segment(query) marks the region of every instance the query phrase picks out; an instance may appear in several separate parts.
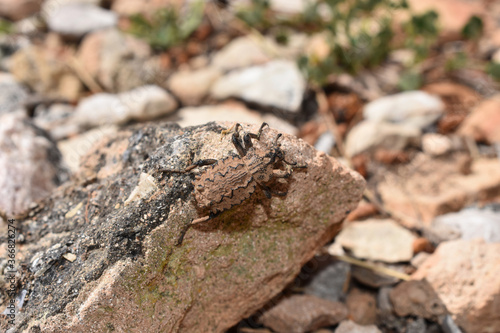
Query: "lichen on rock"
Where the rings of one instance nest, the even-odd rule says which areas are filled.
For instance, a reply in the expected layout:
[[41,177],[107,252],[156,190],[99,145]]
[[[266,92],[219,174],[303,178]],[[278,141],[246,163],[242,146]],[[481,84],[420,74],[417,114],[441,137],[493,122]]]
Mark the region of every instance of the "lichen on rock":
[[[194,160],[211,158],[218,159],[236,152],[229,136],[221,137],[221,131],[232,123],[210,123],[201,126],[182,128],[174,124],[159,123],[128,128],[103,141],[82,160],[81,168],[72,181],[63,185],[19,226],[25,240],[22,250],[21,289],[28,290],[28,300],[16,321],[16,331],[40,332],[106,332],[110,331],[155,332],[224,331],[261,307],[284,288],[323,244],[336,235],[346,214],[358,204],[364,188],[364,181],[360,176],[301,140],[284,133],[280,146],[292,160],[308,165],[307,169],[294,171],[289,178],[274,181],[271,188],[289,192],[285,197],[275,196],[269,199],[259,190],[249,199],[207,222],[194,225],[189,229],[181,246],[174,245],[184,226],[201,214],[192,195],[194,174],[166,174],[158,171],[165,168],[183,169]],[[140,181],[141,173],[153,177],[158,188],[124,205]],[[266,129],[254,147],[267,150],[278,133],[272,129]],[[77,257],[73,262],[66,259],[68,252]],[[246,126],[255,133],[259,125]]]

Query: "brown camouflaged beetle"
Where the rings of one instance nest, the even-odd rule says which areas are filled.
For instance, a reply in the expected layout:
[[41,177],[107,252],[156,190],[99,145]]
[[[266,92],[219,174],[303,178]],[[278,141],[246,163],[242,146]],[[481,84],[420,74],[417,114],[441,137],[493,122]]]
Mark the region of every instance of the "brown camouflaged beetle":
[[[257,151],[253,146],[251,138],[259,140],[263,129],[268,123],[263,123],[257,133],[244,133],[243,138],[240,137],[239,131],[241,124],[237,123],[229,129],[225,130],[221,134],[229,133],[234,127],[235,131],[232,136],[232,141],[239,154],[226,157],[220,160],[210,159],[200,160],[195,162],[184,170],[173,170],[161,169],[162,172],[185,173],[195,168],[207,165],[212,166],[201,170],[194,180],[194,197],[200,209],[208,210],[208,216],[195,219],[183,230],[176,244],[180,245],[190,225],[210,220],[225,211],[241,203],[252,196],[258,185],[267,197],[271,199],[271,194],[285,196],[288,192],[275,192],[264,184],[275,178],[286,178],[291,175],[293,168],[304,168],[308,165],[298,166],[296,162],[287,161],[278,141],[282,134],[277,135],[271,148],[267,151]],[[281,162],[286,163],[286,170],[275,169],[276,165]]]

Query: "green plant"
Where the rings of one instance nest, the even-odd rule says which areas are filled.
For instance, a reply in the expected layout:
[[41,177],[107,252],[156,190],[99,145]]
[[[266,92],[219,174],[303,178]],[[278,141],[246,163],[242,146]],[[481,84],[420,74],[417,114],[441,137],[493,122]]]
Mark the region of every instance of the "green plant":
[[0,33],[4,33],[5,34],[11,33],[13,29],[12,28],[12,24],[11,22],[0,18]]
[[463,28],[461,32],[462,32],[462,36],[466,39],[476,40],[480,38],[483,32],[484,27],[482,19],[477,16],[473,15],[469,20]]
[[326,0],[322,2],[329,10],[330,18],[317,20],[322,17],[318,11],[315,16],[312,12],[313,8],[317,10],[320,3],[308,8],[306,17],[298,21],[303,25],[310,23],[313,17],[319,22],[318,31],[327,30],[327,40],[330,46],[330,54],[325,59],[301,58],[298,64],[309,79],[321,85],[325,83],[330,75],[343,72],[354,74],[365,68],[369,68],[377,65],[385,59],[391,50],[391,42],[394,36],[393,27],[393,11],[408,8],[405,0]]
[[491,62],[487,64],[486,69],[486,73],[491,76],[491,77],[497,81],[500,81],[500,63],[492,62]]
[[415,51],[415,58],[416,62],[421,61],[427,57],[431,49],[432,45],[436,43],[439,31],[437,26],[438,18],[438,14],[432,10],[420,15],[412,15],[409,21],[403,24],[403,27],[405,35],[404,47],[411,49]]
[[165,8],[155,13],[151,19],[147,19],[144,15],[140,14],[134,15],[130,17],[131,25],[129,32],[147,41],[153,48],[163,50],[179,44],[188,38],[198,27],[202,22],[204,10],[204,1],[197,1],[192,4],[190,8],[189,15],[185,15],[181,16],[177,10],[173,8]]
[[253,0],[251,6],[245,8],[237,12],[236,16],[243,21],[249,26],[259,30],[263,30],[268,28],[273,25],[270,21],[269,16],[270,4],[268,0]]

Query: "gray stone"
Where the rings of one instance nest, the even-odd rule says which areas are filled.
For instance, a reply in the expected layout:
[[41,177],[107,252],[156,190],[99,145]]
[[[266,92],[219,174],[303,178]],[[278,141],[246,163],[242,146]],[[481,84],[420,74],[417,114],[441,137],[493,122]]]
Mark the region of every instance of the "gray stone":
[[47,22],[49,29],[62,35],[78,38],[92,31],[113,27],[117,25],[118,20],[118,16],[111,11],[103,9],[94,5],[86,3],[69,3],[60,6],[48,15]]
[[43,131],[35,126],[27,116],[21,113],[8,113],[0,116],[0,209],[10,217],[23,213],[29,208],[31,204],[46,197],[59,185],[65,180],[67,175],[61,164],[60,154],[54,143]]
[[62,138],[70,136],[78,133],[77,127],[73,126],[67,126],[68,119],[71,117],[75,109],[75,107],[69,104],[55,103],[47,106],[42,103],[35,108],[33,122],[39,127],[47,131],[54,140],[58,140]]
[[444,111],[444,104],[439,97],[427,93],[422,91],[409,91],[393,95],[382,97],[365,105],[363,112],[365,119],[372,121],[388,122],[392,123],[405,124],[420,129],[422,129],[434,123],[437,119],[443,115]]
[[477,238],[481,238],[490,243],[500,243],[500,213],[489,209],[468,208],[456,213],[450,213],[439,216],[433,220],[429,228],[425,230],[426,236],[432,241],[436,243],[457,239],[471,240]]
[[14,111],[23,108],[23,104],[26,100],[28,96],[26,89],[20,84],[16,81],[12,75],[5,73],[0,73],[0,115]]
[[263,65],[233,71],[219,79],[214,85],[211,90],[211,94],[214,98],[221,99],[232,97],[236,97],[241,98],[249,102],[257,103],[265,106],[278,108],[296,114],[300,109],[306,86],[305,80],[295,62],[284,60],[276,60]]
[[329,264],[325,267],[321,268],[318,272],[313,275],[311,279],[304,288],[304,292],[307,294],[313,295],[333,302],[340,301],[345,297],[344,287],[349,277],[350,268],[350,264],[340,261],[329,262]]

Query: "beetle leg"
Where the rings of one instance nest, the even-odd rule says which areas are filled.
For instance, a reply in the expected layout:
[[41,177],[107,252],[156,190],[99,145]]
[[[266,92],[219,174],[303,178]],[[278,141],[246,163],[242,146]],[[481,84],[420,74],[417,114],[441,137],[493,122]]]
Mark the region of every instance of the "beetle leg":
[[246,154],[245,148],[243,146],[240,140],[240,136],[239,136],[238,132],[234,132],[236,133],[233,133],[232,140],[233,144],[237,150],[240,156],[240,157],[244,157]]
[[270,199],[272,194],[280,196],[286,196],[288,192],[277,192],[273,190],[267,186],[263,184],[259,183],[258,183],[259,185],[263,190],[267,198]]
[[175,244],[175,246],[180,246],[182,243],[185,235],[191,225],[191,222],[185,226],[184,227],[181,231],[181,233]]
[[214,164],[215,163],[217,163],[217,160],[213,159],[203,159],[205,160],[200,160],[193,163],[185,169],[183,170],[160,169],[158,171],[162,172],[173,173],[186,173],[197,167]]
[[211,212],[210,214],[204,217],[194,219],[181,230],[181,234],[177,240],[175,245],[178,246],[182,245],[183,240],[187,232],[192,225],[200,223],[205,222],[219,215],[222,212],[213,213]]
[[254,145],[252,143],[251,140],[251,135],[249,135],[253,133],[245,133],[244,135],[243,142],[244,140],[245,149],[247,150]]
[[289,162],[284,159],[282,161],[286,164],[292,166],[294,167],[292,168],[307,168],[307,164],[301,165],[297,165],[297,162]]
[[201,218],[194,219],[181,230],[181,233],[175,245],[179,247],[182,243],[186,233],[193,224],[201,223],[207,221],[213,217],[214,216],[209,215]]
[[215,159],[202,159],[204,160],[199,160],[193,163],[192,165],[199,166],[197,167],[202,166],[209,165],[217,163],[217,160]]
[[282,135],[280,132],[276,137],[274,143],[273,141],[273,146],[279,146],[278,141],[278,140]]
[[221,136],[220,138],[221,142],[224,136],[225,135],[231,132],[236,125],[237,124],[239,123],[234,123],[231,127],[221,131]]
[[260,127],[257,133],[247,133],[250,137],[255,139],[260,140],[260,138],[262,131],[265,126],[270,126],[265,122],[263,122]]
[[267,199],[271,199],[271,192],[270,192],[268,187],[262,184],[257,182],[257,183],[261,188],[267,198]]

